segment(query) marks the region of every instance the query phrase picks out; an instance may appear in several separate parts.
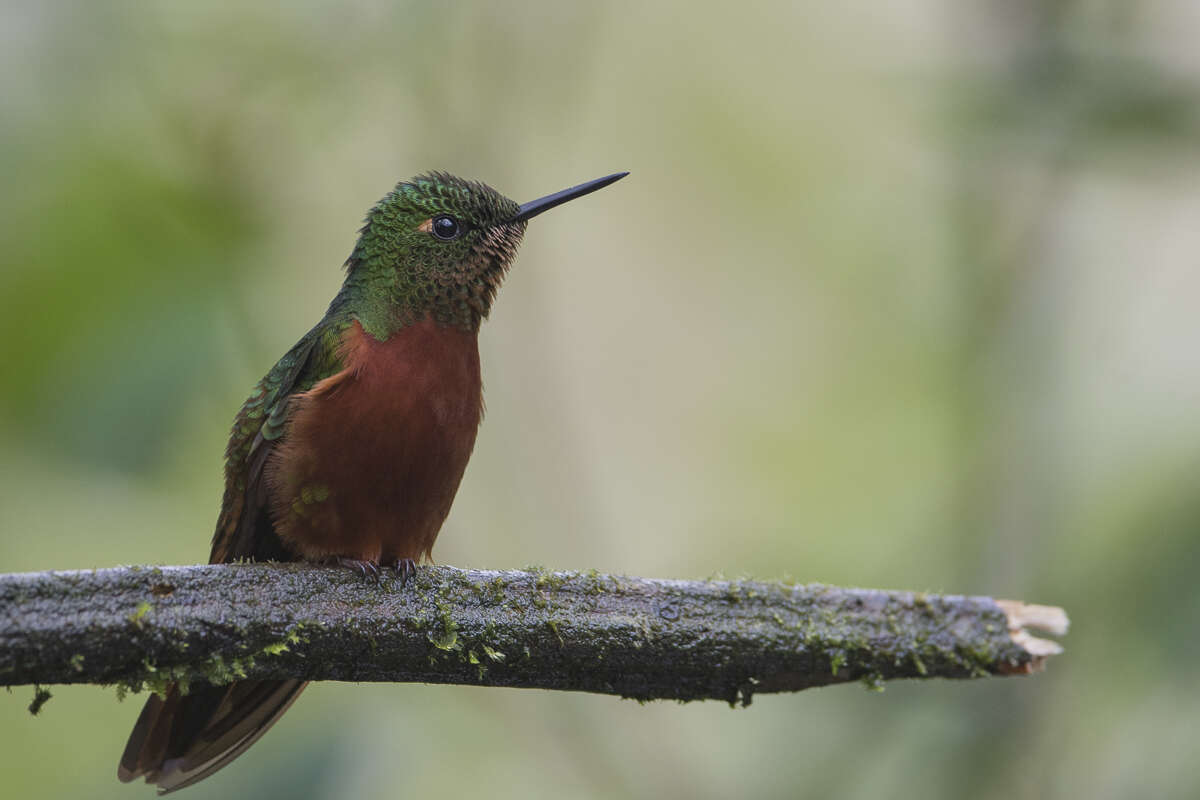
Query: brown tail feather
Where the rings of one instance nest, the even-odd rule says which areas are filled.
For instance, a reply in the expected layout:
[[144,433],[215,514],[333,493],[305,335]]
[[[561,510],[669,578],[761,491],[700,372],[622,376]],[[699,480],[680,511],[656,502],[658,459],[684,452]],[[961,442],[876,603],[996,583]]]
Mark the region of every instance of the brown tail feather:
[[130,736],[118,768],[118,778],[125,783],[144,775],[147,782],[159,785],[159,795],[186,787],[214,773],[236,758],[262,736],[288,708],[307,684],[297,680],[278,681],[240,681],[224,686],[194,686],[188,694],[181,694],[175,684],[170,685],[165,698],[154,694],[148,699]]

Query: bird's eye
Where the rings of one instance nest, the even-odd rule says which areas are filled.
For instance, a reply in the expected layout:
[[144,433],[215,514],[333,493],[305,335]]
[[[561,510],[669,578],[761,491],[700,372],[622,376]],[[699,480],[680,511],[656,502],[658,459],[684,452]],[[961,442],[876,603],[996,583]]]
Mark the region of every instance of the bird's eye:
[[445,241],[449,241],[457,238],[461,232],[461,227],[458,221],[453,217],[447,215],[443,215],[434,218],[432,221],[432,231],[434,236],[439,239]]

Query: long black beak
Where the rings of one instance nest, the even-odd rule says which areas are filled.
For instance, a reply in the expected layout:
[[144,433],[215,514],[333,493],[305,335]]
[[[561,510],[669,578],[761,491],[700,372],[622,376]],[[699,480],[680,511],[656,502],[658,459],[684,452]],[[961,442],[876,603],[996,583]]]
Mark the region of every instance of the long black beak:
[[520,205],[520,212],[513,218],[513,222],[524,221],[566,202],[578,198],[605,187],[628,175],[628,172],[620,172],[593,180]]

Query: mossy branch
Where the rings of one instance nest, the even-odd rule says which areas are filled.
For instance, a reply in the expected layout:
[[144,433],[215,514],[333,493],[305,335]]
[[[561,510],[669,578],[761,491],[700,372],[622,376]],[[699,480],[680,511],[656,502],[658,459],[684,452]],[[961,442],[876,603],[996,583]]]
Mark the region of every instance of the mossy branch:
[[297,565],[261,564],[109,569],[0,575],[0,685],[75,683],[115,684],[126,689],[159,688],[168,680],[226,682],[243,677],[359,681],[410,681],[588,691],[644,699],[716,699],[747,704],[755,693],[791,691],[845,681],[936,677],[959,678],[1032,672],[1061,648],[1027,633],[1026,628],[1064,634],[1068,623],[1062,609],[992,599],[748,581],[677,581],[537,570],[495,572],[439,567],[422,568],[406,587],[387,575],[378,584],[343,569]]

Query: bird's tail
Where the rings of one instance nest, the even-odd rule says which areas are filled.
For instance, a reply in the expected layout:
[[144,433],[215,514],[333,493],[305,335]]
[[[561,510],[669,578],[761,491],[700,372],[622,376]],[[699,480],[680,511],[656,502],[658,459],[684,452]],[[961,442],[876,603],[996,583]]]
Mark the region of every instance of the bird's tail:
[[165,697],[154,694],[147,701],[130,736],[118,768],[118,778],[125,783],[144,775],[147,782],[158,785],[160,795],[188,786],[212,774],[232,761],[262,736],[285,712],[307,684],[298,680],[240,681],[223,686],[193,685],[187,694],[182,694],[176,684],[169,684]]

